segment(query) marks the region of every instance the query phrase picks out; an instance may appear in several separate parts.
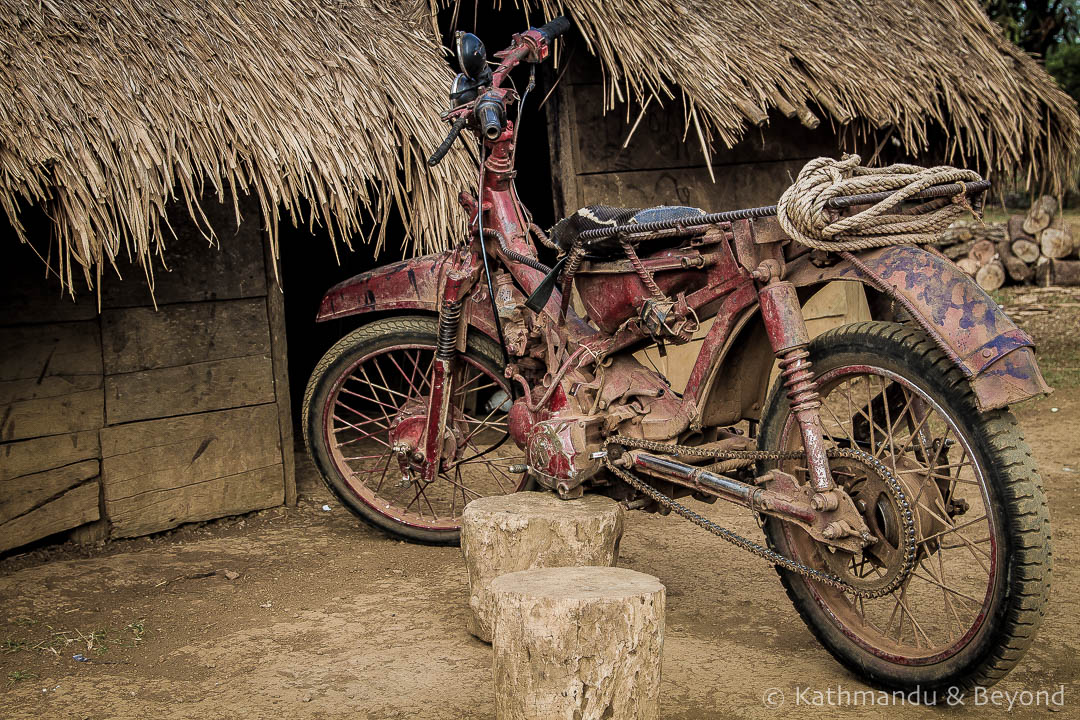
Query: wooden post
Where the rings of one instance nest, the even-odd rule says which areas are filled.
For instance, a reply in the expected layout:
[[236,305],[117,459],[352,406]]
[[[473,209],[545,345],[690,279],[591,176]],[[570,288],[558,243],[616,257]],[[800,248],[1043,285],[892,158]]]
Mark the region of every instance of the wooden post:
[[502,575],[492,583],[496,611],[493,669],[497,720],[631,720],[654,720],[658,718],[665,603],[665,587],[653,576],[618,568],[582,567],[537,569]]
[[277,260],[274,256],[268,235],[263,232],[267,292],[266,303],[271,345],[275,397],[277,404],[284,479],[284,501],[286,506],[295,507],[297,499],[292,413],[288,369],[286,330],[283,291],[277,271]]
[[623,510],[617,502],[599,495],[588,495],[578,499],[565,501],[548,492],[526,492],[475,499],[467,505],[463,515],[461,545],[468,572],[470,614],[467,625],[469,632],[485,642],[492,641],[492,602],[489,585],[495,578],[507,573],[535,568],[590,565],[611,566],[616,565],[623,524]]

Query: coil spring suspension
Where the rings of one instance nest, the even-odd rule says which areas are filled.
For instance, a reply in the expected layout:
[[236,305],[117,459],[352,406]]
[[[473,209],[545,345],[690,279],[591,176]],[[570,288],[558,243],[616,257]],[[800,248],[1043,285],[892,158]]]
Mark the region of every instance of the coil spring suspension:
[[445,303],[440,314],[436,352],[438,358],[444,360],[451,360],[455,356],[460,318],[464,301],[458,301]]
[[804,346],[800,346],[786,352],[779,361],[781,372],[791,406],[792,413],[815,409],[821,407],[821,402],[816,381],[812,369],[812,364],[808,359],[809,353]]

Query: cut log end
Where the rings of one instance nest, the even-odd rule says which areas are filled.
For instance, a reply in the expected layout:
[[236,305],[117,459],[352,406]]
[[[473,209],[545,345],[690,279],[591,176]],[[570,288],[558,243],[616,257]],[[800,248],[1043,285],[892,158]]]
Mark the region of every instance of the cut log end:
[[468,631],[485,642],[491,642],[493,612],[490,585],[495,578],[508,573],[537,568],[573,566],[614,566],[617,562],[623,527],[623,510],[616,501],[597,495],[587,495],[578,499],[565,501],[548,492],[524,492],[507,495],[478,498],[467,505],[463,515],[461,546],[468,572],[470,614],[467,621]]
[[1001,263],[995,260],[979,268],[975,276],[976,283],[981,287],[988,292],[998,289],[1004,285],[1006,275],[1003,267]]
[[1028,239],[1017,239],[1012,242],[1011,247],[1012,253],[1023,262],[1029,264],[1035,263],[1039,258],[1041,253],[1039,245],[1032,240]]
[[1029,235],[1036,235],[1051,224],[1058,207],[1058,202],[1054,197],[1047,195],[1040,198],[1034,202],[1026,215],[1021,228]]
[[502,575],[492,583],[496,614],[493,646],[496,716],[500,720],[538,720],[572,718],[621,718],[647,720],[658,718],[665,603],[665,588],[656,578],[625,569],[592,567],[538,569]]
[[975,261],[976,265],[980,268],[992,261],[995,257],[997,251],[993,242],[989,240],[983,239],[974,243],[967,256]]
[[956,262],[957,266],[966,273],[973,276],[977,273],[979,267],[976,261],[969,257],[965,257],[959,258]]
[[1048,227],[1041,232],[1039,238],[1040,249],[1043,255],[1052,259],[1059,259],[1067,257],[1073,251],[1073,240],[1067,229],[1055,227]]

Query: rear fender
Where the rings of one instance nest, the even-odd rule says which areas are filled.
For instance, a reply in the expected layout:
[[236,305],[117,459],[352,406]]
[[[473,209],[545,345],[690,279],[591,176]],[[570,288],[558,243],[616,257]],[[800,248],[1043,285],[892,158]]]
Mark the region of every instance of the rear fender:
[[[444,252],[394,263],[354,276],[330,288],[323,297],[315,320],[319,322],[376,312],[411,310],[437,314],[439,310],[439,274],[450,253]],[[485,285],[480,282],[466,302],[464,316],[470,325],[497,341],[497,334]]]
[[[959,367],[969,378],[980,408],[986,410],[1002,407],[1053,391],[1046,383],[1036,362],[1033,340],[1009,319],[990,296],[952,262],[940,255],[912,246],[892,246],[858,254],[859,258],[892,289],[888,294],[903,296],[927,322],[932,332],[959,356]],[[873,284],[856,268],[844,261],[822,269],[813,265],[808,253],[788,263],[785,278],[800,288],[838,280],[859,281],[873,288]]]

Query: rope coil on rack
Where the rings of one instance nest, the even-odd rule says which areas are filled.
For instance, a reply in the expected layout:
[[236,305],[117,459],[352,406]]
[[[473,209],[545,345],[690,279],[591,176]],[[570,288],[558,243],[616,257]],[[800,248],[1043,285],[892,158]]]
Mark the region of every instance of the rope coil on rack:
[[[964,214],[973,212],[966,199],[964,184],[983,180],[975,171],[944,166],[928,167],[900,164],[877,168],[862,167],[860,155],[847,155],[840,160],[825,157],[812,160],[803,167],[795,181],[782,195],[777,206],[778,221],[786,233],[797,242],[818,250],[831,251],[859,250],[903,244],[921,244],[936,241],[947,227]],[[912,213],[893,210],[901,203],[929,187],[957,182],[961,189],[951,203],[942,207],[930,203]],[[853,215],[842,217],[835,211],[826,208],[826,203],[836,198],[886,191],[894,194]]]

